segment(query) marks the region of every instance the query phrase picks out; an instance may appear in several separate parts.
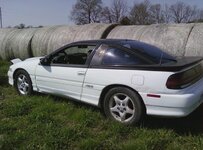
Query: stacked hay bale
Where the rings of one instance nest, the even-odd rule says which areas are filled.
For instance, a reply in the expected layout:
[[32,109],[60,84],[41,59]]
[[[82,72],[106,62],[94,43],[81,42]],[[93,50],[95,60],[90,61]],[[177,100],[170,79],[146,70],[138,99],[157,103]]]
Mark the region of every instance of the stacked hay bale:
[[37,29],[3,29],[1,30],[0,31],[0,55],[1,59],[6,60],[8,60],[16,58],[25,59],[31,57],[32,57],[31,46],[30,48],[31,42],[32,36],[33,36],[36,30]]
[[35,33],[32,39],[31,46],[33,56],[42,56],[47,54],[48,50],[49,49],[47,49],[50,37],[54,31],[58,26],[53,26],[51,27],[46,27],[38,29]]
[[115,25],[109,24],[88,24],[86,25],[63,26],[53,26],[41,28],[23,29],[1,29],[0,32],[0,58],[6,60],[14,59],[15,58],[19,58],[23,60],[30,57],[37,56],[42,56],[48,54],[64,45],[75,41],[97,39],[104,38],[109,33],[108,31]]
[[7,60],[9,57],[9,50],[7,48],[7,44],[9,40],[9,37],[14,34],[17,30],[15,29],[1,29],[0,32],[0,58],[4,60]]
[[108,38],[117,38],[132,39],[137,40],[151,44],[156,46],[164,50],[173,55],[178,56],[184,56],[185,54],[185,49],[187,42],[189,36],[193,28],[194,24],[159,24],[159,25],[139,26],[120,26],[116,27],[111,31],[107,37]]
[[65,26],[65,25],[40,28],[22,29],[0,29],[0,59],[9,60],[15,58],[19,58],[24,59],[35,56],[41,56],[46,55],[61,47],[62,46],[75,41],[86,40],[100,39],[104,38],[121,39],[131,39],[145,42],[156,46],[176,56],[203,56],[203,24],[164,24],[136,26],[137,25],[125,26],[121,26],[110,24],[95,24],[79,25]]
[[106,31],[107,30],[113,26],[112,24],[88,24],[86,25],[64,26],[45,27],[45,28],[38,29],[38,30],[33,37],[32,43],[31,45],[34,57],[35,56],[40,56],[48,54],[61,47],[62,46],[75,41],[86,40],[99,39],[103,38],[104,34]]
[[203,56],[203,23],[198,23],[200,24],[195,24],[195,25],[192,30],[188,38],[188,40],[186,46],[185,52],[185,56]]
[[12,40],[8,42],[8,46],[10,47],[10,52],[11,50],[12,55],[10,55],[10,58],[19,58],[23,60],[30,57],[34,57],[33,56],[31,48],[31,44],[32,38],[35,33],[37,29],[33,28],[31,29],[19,29],[18,32],[17,32],[13,35],[11,39],[12,39]]

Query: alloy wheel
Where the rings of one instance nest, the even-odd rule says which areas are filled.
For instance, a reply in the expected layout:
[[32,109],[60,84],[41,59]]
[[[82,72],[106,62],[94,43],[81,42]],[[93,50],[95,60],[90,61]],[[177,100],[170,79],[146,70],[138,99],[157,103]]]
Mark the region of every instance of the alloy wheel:
[[127,122],[129,121],[134,117],[135,113],[135,106],[131,98],[127,95],[123,93],[117,93],[113,95],[110,100],[109,104],[109,108],[112,116],[117,120],[121,122]]
[[24,74],[20,74],[17,79],[17,85],[19,92],[23,95],[27,95],[29,91],[29,84],[27,79],[25,75]]

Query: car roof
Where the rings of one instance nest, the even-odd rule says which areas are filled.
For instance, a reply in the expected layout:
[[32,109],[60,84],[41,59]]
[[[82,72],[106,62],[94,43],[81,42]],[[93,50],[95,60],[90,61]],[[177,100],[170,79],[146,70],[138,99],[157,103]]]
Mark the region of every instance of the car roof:
[[79,41],[71,43],[70,42],[71,46],[73,44],[84,44],[82,43],[87,44],[93,44],[97,45],[100,44],[104,44],[119,45],[124,45],[126,41],[127,42],[132,42],[136,45],[138,46],[138,44],[140,48],[140,46],[143,47],[156,47],[150,44],[135,40],[127,39],[98,39],[96,40],[87,40]]
[[[99,44],[100,43],[107,43],[116,44],[127,41],[133,41],[138,42],[138,41],[126,39],[99,39],[95,40],[86,40],[74,42],[71,44],[85,43]],[[140,43],[142,43],[141,41]]]

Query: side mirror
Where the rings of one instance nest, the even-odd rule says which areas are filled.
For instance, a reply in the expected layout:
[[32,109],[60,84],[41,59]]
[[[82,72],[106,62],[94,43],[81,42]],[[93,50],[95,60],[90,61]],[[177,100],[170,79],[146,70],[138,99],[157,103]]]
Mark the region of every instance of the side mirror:
[[40,64],[43,65],[47,66],[50,65],[50,61],[49,57],[45,57],[41,59],[40,60]]

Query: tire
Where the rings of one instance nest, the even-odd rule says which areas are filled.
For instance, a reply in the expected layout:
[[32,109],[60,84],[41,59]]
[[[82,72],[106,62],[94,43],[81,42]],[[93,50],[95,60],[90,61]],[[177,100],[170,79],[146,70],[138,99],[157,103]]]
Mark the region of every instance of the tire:
[[144,107],[138,94],[131,90],[127,88],[123,87],[117,87],[109,90],[105,96],[103,105],[103,109],[106,116],[111,119],[119,122],[123,124],[129,125],[133,125],[139,123],[145,114]]
[[18,70],[20,71],[17,71],[14,78],[15,80],[14,85],[17,91],[20,95],[31,95],[33,93],[33,89],[31,80],[29,75],[26,71],[22,70]]

